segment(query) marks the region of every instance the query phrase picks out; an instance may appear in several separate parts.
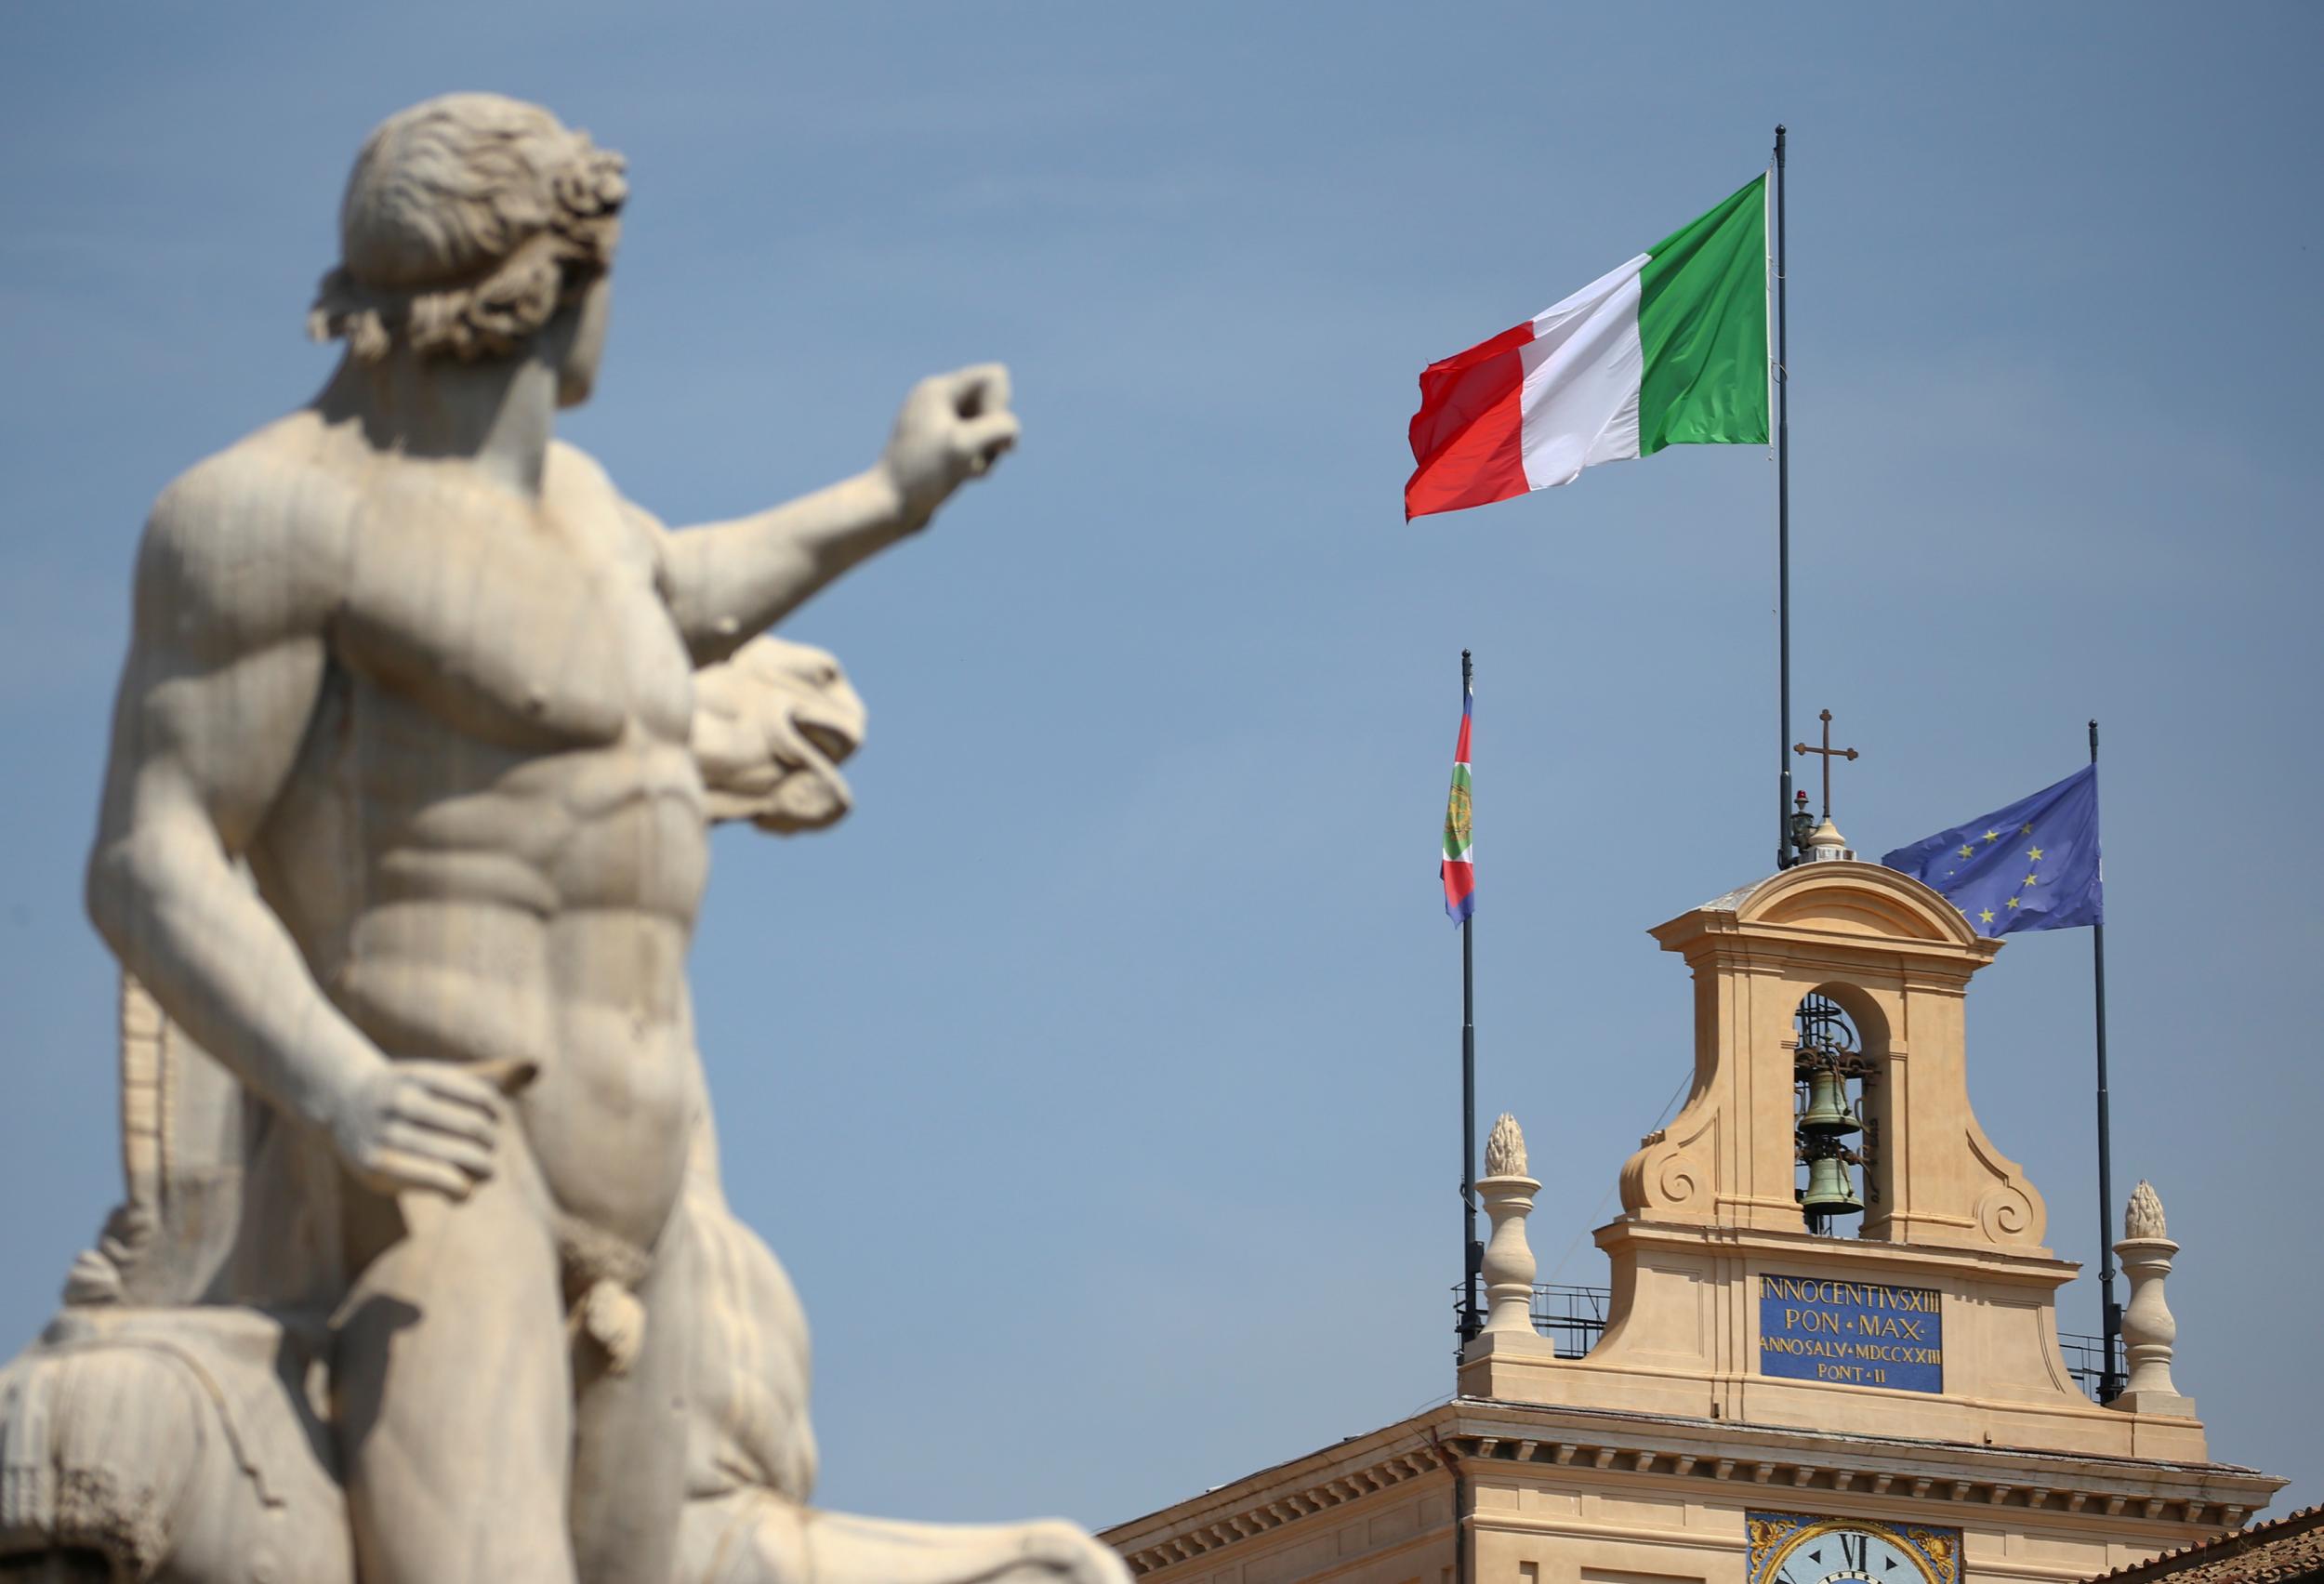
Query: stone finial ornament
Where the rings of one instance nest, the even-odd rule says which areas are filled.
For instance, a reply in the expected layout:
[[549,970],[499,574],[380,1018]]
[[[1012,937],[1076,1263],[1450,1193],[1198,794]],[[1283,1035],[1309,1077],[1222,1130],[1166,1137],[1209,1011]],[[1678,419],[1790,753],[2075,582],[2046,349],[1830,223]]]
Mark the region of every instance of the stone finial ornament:
[[1498,1117],[1489,1134],[1485,1153],[1486,1169],[1487,1177],[1524,1176],[1527,1170],[1527,1157],[1522,1130],[1512,1115],[1504,1113]]
[[2125,1219],[2125,1238],[2140,1240],[2167,1238],[2167,1227],[2162,1205],[2150,1183],[2142,1179],[2136,1185],[2127,1206]]
[[1807,862],[1827,862],[1853,859],[1855,854],[1844,838],[1827,814],[1807,838]]
[[1486,1151],[1486,1175],[1475,1184],[1491,1221],[1491,1233],[1480,1264],[1489,1304],[1483,1333],[1537,1338],[1531,1316],[1532,1284],[1538,1266],[1526,1237],[1525,1223],[1538,1182],[1525,1175],[1526,1162],[1523,1133],[1512,1115],[1502,1113],[1490,1131]]
[[2166,1224],[2160,1199],[2147,1181],[2140,1181],[2128,1202],[2125,1218],[2126,1236],[2114,1247],[2132,1289],[2121,1318],[2130,1373],[2123,1391],[2108,1406],[2124,1412],[2196,1417],[2195,1401],[2179,1393],[2171,1375],[2177,1327],[2165,1300],[2165,1281],[2180,1246],[2165,1234]]

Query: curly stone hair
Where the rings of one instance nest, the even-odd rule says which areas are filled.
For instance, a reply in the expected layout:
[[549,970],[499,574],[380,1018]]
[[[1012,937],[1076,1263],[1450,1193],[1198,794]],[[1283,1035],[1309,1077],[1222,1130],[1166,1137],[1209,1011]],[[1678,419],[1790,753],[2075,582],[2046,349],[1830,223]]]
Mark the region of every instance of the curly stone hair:
[[495,94],[443,95],[397,113],[374,131],[357,158],[340,210],[343,263],[324,276],[307,323],[314,339],[347,338],[353,357],[368,363],[385,356],[399,338],[422,356],[449,355],[464,361],[510,355],[610,267],[627,190],[622,156],[595,146],[585,132],[567,129],[542,108]]

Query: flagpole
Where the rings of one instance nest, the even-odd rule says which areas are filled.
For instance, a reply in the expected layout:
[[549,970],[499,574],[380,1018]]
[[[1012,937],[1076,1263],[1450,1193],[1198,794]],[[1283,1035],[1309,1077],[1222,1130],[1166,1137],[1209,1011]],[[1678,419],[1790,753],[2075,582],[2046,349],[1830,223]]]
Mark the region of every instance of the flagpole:
[[[2099,1192],[2103,1360],[2100,1377],[2100,1401],[2110,1401],[2119,1393],[2122,1382],[2116,1367],[2117,1349],[2120,1335],[2121,1311],[2117,1299],[2112,1261],[2112,1239],[2115,1199],[2111,1186],[2110,1130],[2106,1036],[2106,1015],[2103,918],[2093,923]],[[2098,721],[2089,720],[2090,762],[2094,768],[2098,760]]]
[[1785,204],[1786,125],[1776,125],[1774,152],[1776,352],[1772,374],[1776,402],[1778,529],[1779,707],[1779,767],[1777,868],[1788,867],[1796,860],[1791,832],[1791,792],[1789,701],[1790,665],[1789,559],[1788,385],[1788,312],[1785,248]]
[[[1464,1290],[1459,1334],[1463,1346],[1482,1331],[1482,1318],[1479,1290],[1482,1247],[1477,1238],[1477,1208],[1474,1182],[1475,1138],[1472,914],[1461,922],[1463,1007],[1461,1044],[1462,1083],[1462,1155],[1460,1187],[1463,1208],[1463,1251]],[[1461,654],[1462,699],[1465,712],[1472,685],[1472,652],[1464,648]]]

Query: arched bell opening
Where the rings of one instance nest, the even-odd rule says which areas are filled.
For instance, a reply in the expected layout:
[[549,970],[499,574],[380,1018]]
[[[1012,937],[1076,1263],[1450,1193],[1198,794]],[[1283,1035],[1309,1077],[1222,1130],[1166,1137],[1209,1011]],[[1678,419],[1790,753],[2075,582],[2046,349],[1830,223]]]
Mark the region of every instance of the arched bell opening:
[[1802,998],[1794,1014],[1795,1190],[1808,1232],[1816,1235],[1860,1236],[1868,1218],[1878,1216],[1883,1181],[1880,1155],[1883,1095],[1880,1093],[1885,1038],[1877,1009],[1851,986],[1820,986]]

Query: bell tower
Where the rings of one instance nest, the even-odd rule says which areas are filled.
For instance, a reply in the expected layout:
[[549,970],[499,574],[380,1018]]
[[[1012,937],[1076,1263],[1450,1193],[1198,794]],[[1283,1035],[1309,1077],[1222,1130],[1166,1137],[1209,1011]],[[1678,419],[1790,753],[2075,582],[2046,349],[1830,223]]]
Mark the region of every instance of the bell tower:
[[2057,1340],[2055,1293],[2079,1269],[2043,1245],[2047,1217],[2040,1192],[1984,1131],[1970,1103],[1963,1009],[1972,978],[2003,949],[1919,880],[1853,858],[1828,816],[1808,845],[1817,858],[1714,899],[1649,931],[1693,972],[1695,1076],[1685,1105],[1667,1128],[1644,1139],[1620,1169],[1621,1216],[1594,1234],[1612,1266],[1604,1335],[1581,1358],[1560,1358],[1549,1340],[1502,1329],[1463,1350],[1463,1395],[1604,1410],[1629,1410],[2123,1457],[2204,1459],[2203,1429],[2193,1418],[2125,1412],[2095,1404],[2076,1386]]
[[[1796,1181],[1802,1139],[1816,1139],[1815,1104],[1859,1083],[1866,1201],[1860,1241],[1988,1248],[2042,1257],[2046,1214],[2039,1192],[1982,1131],[1968,1099],[1963,1008],[1970,979],[2002,949],[1921,883],[1875,865],[1839,860],[1805,864],[1713,901],[1650,931],[1664,949],[1683,955],[1694,975],[1697,1074],[1687,1104],[1671,1125],[1635,1154],[1622,1169],[1622,1206],[1631,1219],[1663,1224],[1804,1231]],[[1809,1082],[1811,1109],[1802,1116],[1794,1099],[1799,1081]]]

